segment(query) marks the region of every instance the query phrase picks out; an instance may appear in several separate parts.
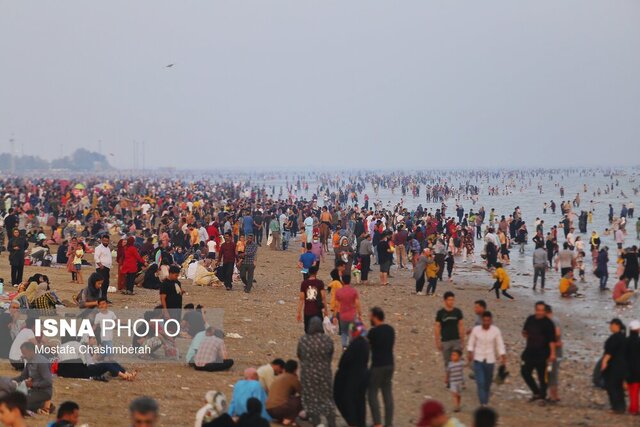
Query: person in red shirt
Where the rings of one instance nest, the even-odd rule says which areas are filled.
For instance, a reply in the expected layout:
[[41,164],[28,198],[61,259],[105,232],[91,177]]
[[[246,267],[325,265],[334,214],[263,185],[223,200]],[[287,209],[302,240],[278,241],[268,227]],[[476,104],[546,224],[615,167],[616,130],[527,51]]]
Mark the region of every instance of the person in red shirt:
[[628,288],[629,279],[623,276],[619,281],[614,287],[612,293],[612,297],[614,301],[617,305],[625,305],[629,304],[629,301],[634,294],[634,291]]
[[297,318],[298,322],[302,321],[304,316],[304,325],[305,333],[308,333],[310,320],[314,317],[322,318],[323,314],[328,317],[329,315],[325,286],[323,282],[317,278],[318,267],[314,265],[308,269],[309,278],[305,280],[301,284]]
[[139,253],[135,245],[135,238],[131,236],[127,238],[127,243],[124,249],[123,260],[121,270],[124,275],[125,273],[126,281],[126,290],[124,293],[127,295],[133,295],[133,293],[135,278],[139,268],[139,263],[146,265],[146,263]]
[[357,319],[362,320],[361,306],[358,291],[350,285],[351,280],[351,276],[347,274],[342,276],[343,287],[336,291],[336,301],[339,305],[338,314],[342,345],[344,351],[349,343],[349,330],[351,325],[354,324]]
[[222,272],[224,285],[227,291],[232,291],[234,266],[237,258],[236,245],[229,230],[224,235],[225,241],[219,247],[218,264],[222,263]]

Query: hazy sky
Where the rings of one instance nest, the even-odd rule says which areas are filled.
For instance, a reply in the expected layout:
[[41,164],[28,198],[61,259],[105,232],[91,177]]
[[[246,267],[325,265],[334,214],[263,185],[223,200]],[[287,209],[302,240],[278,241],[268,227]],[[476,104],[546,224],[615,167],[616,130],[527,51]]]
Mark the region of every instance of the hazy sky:
[[146,165],[185,168],[304,166],[376,168],[448,167],[598,164],[640,164],[640,0],[433,1],[425,0],[379,1],[375,0],[323,1],[290,0],[164,1],[157,0],[61,1],[0,0],[0,151],[7,151],[13,133],[17,152],[36,153],[51,159],[81,146],[98,151],[99,143],[114,165],[125,168],[133,167],[133,140],[146,142]]

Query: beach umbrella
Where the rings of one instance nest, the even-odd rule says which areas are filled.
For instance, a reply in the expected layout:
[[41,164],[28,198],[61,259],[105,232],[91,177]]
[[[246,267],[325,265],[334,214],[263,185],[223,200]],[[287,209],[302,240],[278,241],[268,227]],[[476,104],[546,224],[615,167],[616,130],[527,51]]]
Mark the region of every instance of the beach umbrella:
[[84,190],[86,188],[84,184],[79,183],[75,185],[74,188],[78,190]]

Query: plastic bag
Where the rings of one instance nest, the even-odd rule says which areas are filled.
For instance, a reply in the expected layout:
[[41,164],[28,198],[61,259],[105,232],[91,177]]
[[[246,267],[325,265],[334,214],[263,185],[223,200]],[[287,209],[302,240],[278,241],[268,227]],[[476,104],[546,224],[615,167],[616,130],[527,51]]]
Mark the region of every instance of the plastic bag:
[[328,316],[325,316],[323,320],[323,328],[326,334],[335,335],[337,332],[337,326],[333,324]]

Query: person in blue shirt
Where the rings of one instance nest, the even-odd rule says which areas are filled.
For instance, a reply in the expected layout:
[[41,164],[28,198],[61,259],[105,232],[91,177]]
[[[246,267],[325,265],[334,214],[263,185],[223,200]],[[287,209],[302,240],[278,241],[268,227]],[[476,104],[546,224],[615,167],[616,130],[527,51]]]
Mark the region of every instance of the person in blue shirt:
[[253,228],[254,224],[254,220],[249,211],[246,211],[244,216],[242,220],[243,226],[244,235],[247,236],[254,233],[254,229]]
[[309,276],[308,272],[311,267],[317,264],[318,260],[316,255],[312,251],[312,243],[308,242],[310,243],[306,243],[306,252],[301,255],[299,259],[298,265],[301,270],[303,274],[303,280],[307,280]]
[[254,368],[247,368],[244,372],[244,379],[239,381],[235,384],[232,398],[228,412],[231,417],[239,417],[247,412],[247,401],[251,398],[255,398],[262,403],[262,407],[261,416],[267,420],[271,420],[271,419],[266,410],[266,403],[267,395],[259,381],[257,370]]

